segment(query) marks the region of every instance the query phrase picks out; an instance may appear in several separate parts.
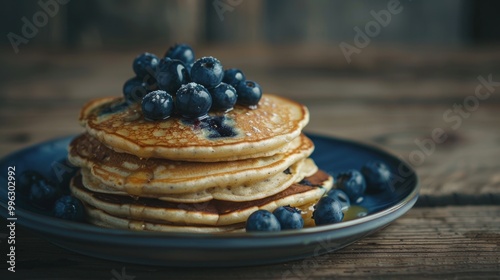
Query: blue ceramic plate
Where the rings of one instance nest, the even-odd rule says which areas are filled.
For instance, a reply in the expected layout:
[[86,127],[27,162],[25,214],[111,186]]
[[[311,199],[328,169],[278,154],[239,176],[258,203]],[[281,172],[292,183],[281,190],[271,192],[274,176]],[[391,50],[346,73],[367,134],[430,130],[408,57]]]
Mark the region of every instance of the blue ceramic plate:
[[[386,163],[395,177],[394,192],[390,194],[366,195],[361,205],[369,211],[366,216],[337,224],[287,231],[264,233],[242,233],[225,235],[140,232],[102,228],[88,224],[67,221],[51,217],[50,213],[42,212],[31,206],[23,195],[16,193],[16,210],[17,223],[44,236],[49,241],[64,248],[87,255],[106,259],[141,264],[171,266],[235,266],[265,264],[308,258],[321,258],[322,254],[340,249],[384,227],[408,211],[414,204],[418,197],[417,175],[408,165],[388,153],[372,147],[346,140],[310,135],[315,144],[316,148],[312,157],[320,168],[332,174],[344,169],[359,168],[368,160],[379,160]],[[48,177],[53,177],[64,172],[64,166],[56,162],[66,157],[68,144],[73,137],[66,137],[39,144],[12,154],[0,160],[0,206],[7,208],[7,171],[9,166],[15,166],[16,176],[29,169],[36,170]],[[0,209],[2,216],[7,217],[7,209]]]

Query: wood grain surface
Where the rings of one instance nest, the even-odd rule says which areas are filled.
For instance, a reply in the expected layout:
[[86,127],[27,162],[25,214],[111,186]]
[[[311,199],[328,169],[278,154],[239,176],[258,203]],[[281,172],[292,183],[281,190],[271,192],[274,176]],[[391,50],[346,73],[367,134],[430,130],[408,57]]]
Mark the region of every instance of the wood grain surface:
[[195,269],[142,266],[102,260],[70,252],[46,242],[23,229],[18,231],[18,237],[21,241],[17,249],[19,271],[10,275],[8,279],[121,279],[116,273],[124,279],[214,279],[291,279],[387,279],[494,279],[500,276],[500,206],[450,206],[448,207],[430,207],[414,208],[403,217],[381,231],[363,239],[340,251],[303,260],[281,264],[252,267],[230,268],[199,268]]
[[[209,54],[218,57],[227,68],[236,67],[244,69],[247,77],[260,83],[265,91],[287,96],[306,104],[311,112],[311,120],[306,132],[350,139],[380,147],[402,158],[415,168],[420,178],[421,196],[415,208],[387,228],[340,251],[313,259],[270,266],[223,269],[182,269],[139,266],[100,260],[79,255],[54,246],[26,230],[19,229],[19,272],[7,279],[118,279],[115,273],[134,276],[126,279],[308,279],[363,279],[367,278],[380,279],[500,279],[500,52],[495,49],[392,49],[381,47],[368,48],[360,54],[363,58],[348,64],[334,46],[308,46],[269,48],[260,46],[242,47],[200,46],[199,56]],[[147,46],[140,50],[73,53],[25,53],[21,56],[1,55],[0,84],[0,156],[42,141],[82,132],[77,122],[78,109],[91,98],[120,94],[124,81],[133,75],[131,64],[134,57],[144,50],[162,54],[165,50]],[[482,84],[481,79],[491,80],[489,91],[482,91],[477,95],[476,90]]]

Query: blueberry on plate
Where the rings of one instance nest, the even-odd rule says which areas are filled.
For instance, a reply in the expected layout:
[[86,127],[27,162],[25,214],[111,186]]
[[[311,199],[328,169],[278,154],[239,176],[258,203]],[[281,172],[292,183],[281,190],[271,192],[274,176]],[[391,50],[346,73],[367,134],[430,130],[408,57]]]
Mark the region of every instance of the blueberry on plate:
[[55,200],[59,197],[60,193],[59,189],[52,183],[42,177],[37,180],[33,181],[30,187],[29,198],[30,202],[37,207],[44,209],[51,209]]
[[262,96],[262,90],[260,86],[260,85],[253,81],[248,80],[246,81],[238,84],[237,88],[236,88],[238,96],[238,103],[243,105],[254,106],[252,105],[257,105],[260,100]]
[[151,121],[162,120],[170,117],[173,111],[174,104],[172,96],[166,92],[162,90],[158,90],[148,93],[143,99],[141,105],[143,114],[146,119]]
[[69,195],[65,195],[56,200],[54,204],[53,213],[54,217],[61,218],[66,220],[79,221],[83,221],[85,213],[84,212],[84,207],[82,202],[78,199],[74,197]]
[[175,106],[177,111],[184,117],[190,119],[194,119],[206,116],[211,107],[212,103],[212,98],[210,94],[206,88],[201,85],[192,82],[182,86],[176,93]]
[[195,57],[193,49],[188,45],[186,44],[176,44],[168,49],[164,57],[166,57],[182,61],[188,70],[190,70],[195,60]]
[[391,182],[391,173],[388,167],[384,163],[377,161],[370,161],[365,164],[361,169],[361,173],[362,173],[366,181],[367,187],[367,191],[374,193],[376,192],[380,192],[392,189]]
[[149,75],[150,76],[154,76],[155,70],[157,69],[159,61],[158,57],[156,55],[146,52],[134,58],[133,67],[133,69],[135,73],[138,77],[143,78]]
[[337,188],[345,192],[351,201],[355,203],[359,201],[362,197],[366,189],[366,184],[365,180],[363,176],[359,171],[355,170],[347,170],[349,171],[342,172],[337,175]]
[[218,85],[222,81],[224,74],[223,67],[219,60],[213,57],[204,57],[197,60],[193,65],[191,69],[191,77],[192,81],[202,85],[208,89],[210,89]]
[[225,111],[233,108],[237,100],[237,96],[235,88],[223,82],[214,88],[209,90],[212,98],[212,109],[215,110]]
[[[123,94],[126,101],[129,104],[140,102],[144,96],[148,93],[157,89],[156,80],[150,80],[145,82],[143,78],[135,77],[126,81],[123,87]],[[155,82],[150,85],[149,81]]]
[[341,203],[343,211],[350,207],[350,200],[347,194],[341,190],[339,189],[331,189],[327,194],[327,196],[338,200]]
[[17,179],[17,183],[16,190],[17,191],[21,194],[25,195],[29,195],[32,184],[37,181],[40,180],[44,179],[42,175],[36,171],[32,170],[27,170],[23,172],[22,172]]
[[170,94],[174,95],[181,86],[186,83],[190,82],[189,72],[183,62],[179,60],[173,60],[168,58],[164,58],[159,64],[158,69],[156,73],[156,80],[158,84],[158,88],[167,92]]
[[226,83],[236,88],[240,83],[245,81],[246,79],[245,75],[243,73],[240,69],[235,68],[231,68],[224,71],[224,76],[222,82]]
[[342,211],[342,205],[338,200],[328,196],[323,196],[314,207],[313,218],[316,225],[324,225],[337,223],[343,221],[344,214]]
[[273,215],[277,218],[280,224],[282,230],[285,229],[299,229],[303,228],[304,224],[304,221],[302,217],[301,212],[299,209],[293,207],[287,206],[280,206],[273,211]]
[[257,210],[250,215],[247,220],[246,225],[246,232],[263,231],[280,231],[281,227],[279,222],[277,218],[270,212],[266,210]]

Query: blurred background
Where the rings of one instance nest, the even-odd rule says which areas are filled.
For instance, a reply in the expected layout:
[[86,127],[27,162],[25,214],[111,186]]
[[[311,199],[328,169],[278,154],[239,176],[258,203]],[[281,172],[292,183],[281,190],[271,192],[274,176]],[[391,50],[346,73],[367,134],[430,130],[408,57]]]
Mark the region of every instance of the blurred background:
[[[23,1],[3,0],[0,23],[3,38],[0,48],[0,155],[45,140],[81,132],[77,121],[78,111],[84,103],[93,98],[121,94],[123,83],[133,75],[132,62],[136,55],[146,51],[162,56],[170,46],[176,43],[187,43],[192,45],[198,57],[209,55],[219,58],[225,67],[243,69],[247,77],[260,83],[265,92],[287,96],[306,104],[311,112],[311,121],[306,131],[361,141],[384,147],[417,167],[427,188],[453,189],[458,184],[481,181],[481,172],[499,167],[494,159],[500,156],[498,127],[500,123],[498,84],[490,86],[491,94],[485,99],[473,99],[480,77],[500,82],[500,19],[498,15],[500,1],[486,0],[400,0],[347,1],[261,0],[121,0],[29,0]],[[436,148],[429,155],[416,144],[419,140],[431,139],[434,128],[440,128],[447,133],[446,142],[436,143]],[[412,162],[411,154],[418,150],[426,156]],[[453,120],[443,117],[450,109]],[[447,178],[446,184],[439,183],[440,177]]]
[[[271,1],[259,0],[145,0],[141,1],[123,0],[88,1],[68,0],[42,0],[4,1],[0,27],[3,34],[20,33],[24,17],[33,22],[33,17],[39,10],[49,14],[49,18],[34,39],[21,49],[33,47],[64,50],[69,49],[85,50],[118,48],[125,49],[152,44],[168,44],[178,41],[200,44],[218,43],[271,45],[290,44],[337,44],[342,41],[352,41],[354,26],[362,27],[374,18],[370,11],[379,12],[392,3],[400,12],[393,16],[382,32],[373,38],[374,42],[427,45],[466,46],[500,41],[499,18],[494,14],[500,7],[497,0],[463,0],[421,1],[403,0],[398,1],[384,0],[363,1],[359,0],[334,0],[330,1],[278,0]],[[43,24],[43,15],[34,20]],[[9,42],[3,41],[4,45],[9,46]]]

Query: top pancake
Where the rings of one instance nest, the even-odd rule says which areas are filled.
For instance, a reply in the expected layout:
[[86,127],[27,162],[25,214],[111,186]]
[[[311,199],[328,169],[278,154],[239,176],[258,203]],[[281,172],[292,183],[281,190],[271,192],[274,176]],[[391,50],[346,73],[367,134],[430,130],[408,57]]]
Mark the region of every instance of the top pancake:
[[309,120],[309,112],[305,106],[285,98],[265,93],[255,109],[237,105],[231,111],[224,113],[211,113],[207,119],[200,121],[188,121],[176,116],[162,121],[146,121],[141,112],[140,104],[127,105],[123,98],[103,98],[92,101],[85,105],[80,114],[80,122],[90,134],[109,147],[118,152],[126,152],[142,158],[154,157],[175,160],[205,162],[227,161],[268,156],[285,150],[289,142],[299,136],[302,130]]

